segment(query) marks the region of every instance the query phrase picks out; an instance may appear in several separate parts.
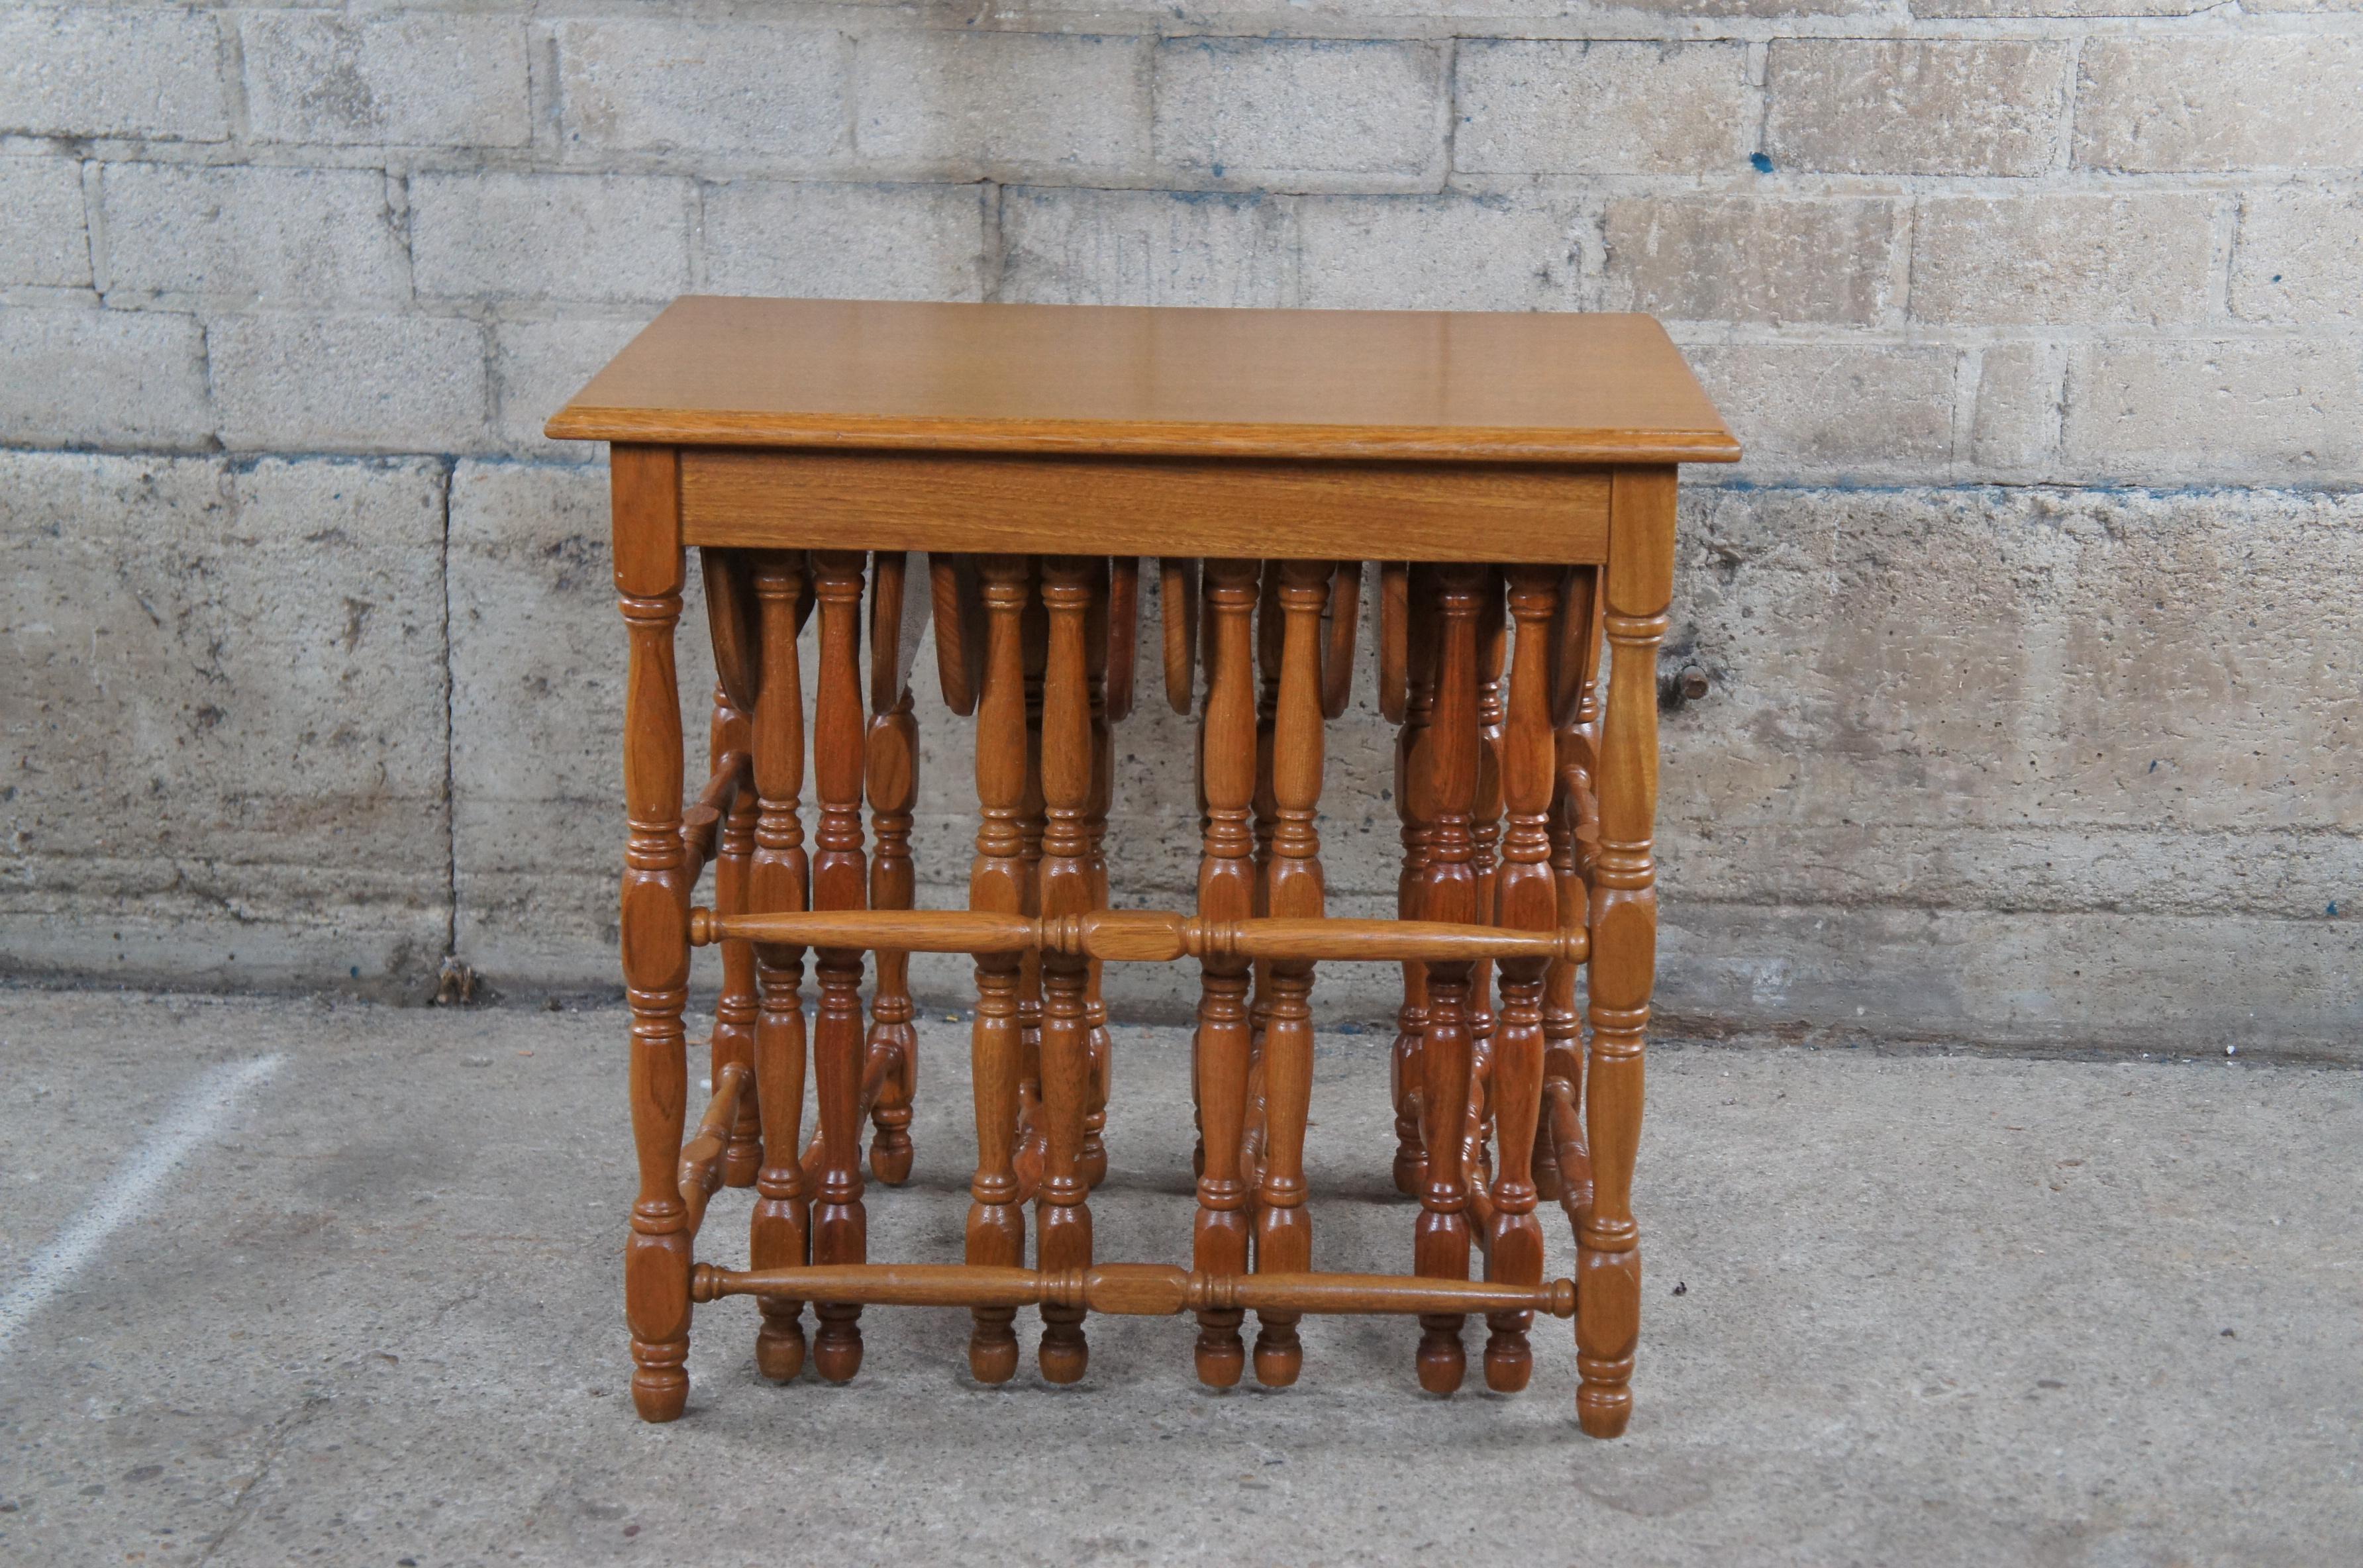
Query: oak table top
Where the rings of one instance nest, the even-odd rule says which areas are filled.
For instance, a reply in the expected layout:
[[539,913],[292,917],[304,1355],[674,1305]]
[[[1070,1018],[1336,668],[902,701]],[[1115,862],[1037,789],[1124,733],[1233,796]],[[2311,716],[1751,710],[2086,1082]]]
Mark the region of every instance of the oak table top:
[[1736,460],[1740,448],[1659,324],[1640,315],[1275,310],[786,300],[689,296],[671,304],[547,425],[551,437],[683,447],[750,447],[1121,457],[1535,464],[1654,464]]

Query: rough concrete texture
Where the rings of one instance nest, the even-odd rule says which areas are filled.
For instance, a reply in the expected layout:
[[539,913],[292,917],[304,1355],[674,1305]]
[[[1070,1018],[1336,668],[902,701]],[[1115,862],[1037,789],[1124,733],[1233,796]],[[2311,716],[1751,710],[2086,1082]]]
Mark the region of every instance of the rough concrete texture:
[[[546,416],[676,291],[1185,304],[1647,310],[1666,317],[1749,450],[1737,469],[1697,473],[1670,674],[1696,660],[1713,689],[1669,719],[1666,1001],[1702,1028],[1877,1031],[2031,1044],[2222,1043],[2355,1055],[2363,1038],[2349,937],[2359,801],[2332,756],[2355,719],[2353,548],[2363,467],[2363,319],[2357,316],[2358,11],[2308,0],[2206,10],[2185,0],[1683,0],[1599,11],[1537,3],[1199,0],[997,6],[983,21],[927,6],[426,4],[160,9],[91,3],[12,8],[0,25],[0,480],[13,510],[5,690],[5,878],[16,972],[425,988],[446,946],[512,993],[611,988],[617,630],[605,583],[600,451],[543,439]],[[334,491],[348,473],[404,474],[428,510],[372,537],[389,556],[368,568],[274,525],[174,600],[261,639],[397,598],[435,646],[360,680],[294,732],[383,736],[388,781],[330,792],[361,817],[326,851],[287,810],[241,820],[235,853],[204,853],[226,801],[299,764],[238,746],[174,745],[106,859],[148,869],[94,884],[52,848],[62,779],[95,780],[130,714],[286,710],[281,665],[161,656],[138,689],[93,701],[83,667],[124,607],[102,542],[175,538],[186,485],[214,492],[265,473]],[[1187,731],[1148,706],[1130,723],[1117,854],[1134,898],[1174,898],[1188,883]],[[1334,729],[1327,856],[1342,908],[1383,904],[1392,832],[1384,739],[1366,705]],[[961,728],[927,711],[929,896],[952,897],[968,833]],[[262,867],[302,867],[347,885],[357,925]],[[119,961],[113,916],[134,898],[165,933]],[[1326,990],[1332,1017],[1369,1016],[1384,999],[1373,979]],[[403,550],[416,602],[373,580]],[[383,841],[378,812],[417,823],[416,841]],[[1126,1007],[1182,1005],[1146,981]]]
[[[1585,1440],[1572,1422],[1573,1345],[1563,1323],[1537,1326],[1533,1386],[1519,1397],[1421,1395],[1413,1377],[1414,1326],[1388,1319],[1308,1320],[1304,1377],[1292,1390],[1207,1393],[1193,1382],[1187,1320],[1093,1319],[1089,1377],[1054,1390],[1026,1364],[1004,1388],[969,1380],[964,1312],[871,1308],[856,1381],[770,1386],[750,1366],[753,1308],[738,1299],[697,1310],[686,1418],[650,1429],[631,1414],[616,1254],[632,1191],[620,1012],[443,1011],[0,992],[0,1037],[26,1061],[0,1113],[0,1256],[10,1277],[99,1200],[207,1067],[277,1054],[281,1064],[1,1349],[0,1555],[23,1563],[1183,1562],[2166,1564],[2318,1567],[2363,1556],[2363,1342],[2354,1154],[2363,1124],[2355,1073],[2210,1062],[2098,1064],[1656,1046],[1635,1198],[1647,1261],[1635,1420],[1617,1442]],[[1414,1209],[1392,1193],[1382,1038],[1322,1036],[1308,1160],[1319,1267],[1405,1269]],[[1120,1028],[1109,1179],[1092,1200],[1100,1257],[1184,1257],[1190,1217],[1186,1046],[1178,1031]],[[971,1159],[962,1029],[928,1021],[911,1183],[867,1196],[873,1258],[956,1260]],[[704,1256],[742,1263],[747,1196],[725,1191],[710,1210]],[[1548,1267],[1571,1265],[1566,1226],[1550,1211]]]

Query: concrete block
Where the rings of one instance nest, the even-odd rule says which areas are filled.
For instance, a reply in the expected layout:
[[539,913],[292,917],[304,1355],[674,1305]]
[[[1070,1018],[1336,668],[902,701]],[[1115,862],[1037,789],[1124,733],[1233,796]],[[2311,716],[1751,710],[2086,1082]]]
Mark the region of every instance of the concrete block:
[[207,330],[211,367],[224,443],[233,449],[356,451],[465,451],[483,446],[488,411],[485,329],[474,321],[423,316],[328,316],[273,314],[218,318]]
[[500,323],[494,326],[494,379],[498,406],[495,431],[501,446],[512,451],[572,462],[605,460],[606,447],[603,443],[551,440],[541,435],[545,423],[647,324],[647,315],[618,319],[573,317],[539,321]]
[[1613,197],[1605,206],[1605,304],[1673,318],[1759,323],[1823,322],[1867,325],[1885,316],[1893,302],[1898,240],[1895,205],[1885,200],[1763,200],[1743,197]]
[[610,150],[646,149],[754,156],[800,165],[818,163],[845,150],[850,102],[846,88],[851,41],[833,30],[754,22],[713,24],[615,18],[565,22],[556,26],[562,134],[571,155],[594,157]]
[[443,475],[435,462],[263,461],[0,453],[0,535],[13,569],[0,583],[12,657],[0,663],[8,760],[6,884],[0,923],[13,933],[41,926],[79,931],[82,972],[208,984],[379,985],[416,993],[435,969],[449,920],[442,569]]
[[490,172],[416,175],[410,182],[411,237],[415,288],[421,297],[609,302],[669,301],[688,289],[692,186],[686,179],[651,176]]
[[531,137],[525,23],[518,17],[429,12],[348,16],[318,11],[248,12],[240,20],[250,133],[257,141],[438,147],[522,147]]
[[2291,189],[2260,193],[2243,200],[2231,276],[2230,304],[2235,316],[2292,325],[2363,319],[2363,193]]
[[216,302],[282,305],[407,299],[408,292],[400,236],[388,203],[385,176],[376,170],[201,166],[115,163],[102,169],[100,207],[105,225],[105,288],[111,293],[199,294]]
[[1300,188],[1406,189],[1433,186],[1444,174],[1447,105],[1442,52],[1433,44],[1402,41],[1193,38],[1163,40],[1155,54],[1154,149],[1159,162],[1191,180]]
[[2027,175],[2050,167],[2058,140],[2071,47],[2066,43],[2012,40],[1887,40],[1802,39],[1774,40],[1767,55],[1765,147],[1776,168],[1814,171],[1895,174]]
[[2014,1052],[2102,1051],[2124,1056],[2224,1058],[2230,1045],[2242,1060],[2351,1061],[2355,1004],[2347,977],[2359,966],[2356,927],[2346,920],[2026,913],[1983,910],[1687,904],[1667,893],[1659,941],[1659,975],[1652,1019],[1669,1035],[1692,1032],[1760,1044],[1858,1043],[1969,1041]]
[[2235,39],[2095,39],[2083,50],[2076,111],[2075,161],[2081,165],[2130,171],[2266,169],[2355,169],[2363,160],[2363,38],[2334,34],[2245,36]]
[[[458,464],[452,477],[449,542],[451,727],[458,950],[496,986],[537,984],[604,988],[619,983],[616,959],[617,878],[626,830],[619,760],[627,640],[614,603],[606,467],[469,462]],[[690,773],[703,783],[713,669],[693,556],[677,646]]]
[[2027,197],[1930,196],[1919,202],[1914,220],[1910,311],[1919,320],[1954,324],[2191,324],[2206,319],[2213,265],[2213,220],[2219,199],[2210,193],[2142,193],[2128,194],[2052,193]]
[[814,297],[979,300],[989,282],[989,229],[995,193],[983,185],[871,184],[742,182],[708,186],[704,195],[704,288],[724,293]]
[[1980,352],[1972,428],[1972,464],[1979,476],[2000,478],[2033,477],[2057,461],[2064,411],[2065,348],[2055,343],[2021,342],[1991,345]]
[[999,299],[1039,303],[1276,306],[1298,304],[1296,218],[1292,203],[1270,196],[1011,187],[1003,193],[1001,226],[1004,254]]
[[0,16],[0,133],[66,137],[138,137],[166,140],[217,142],[230,136],[228,97],[223,73],[221,39],[214,16],[208,12],[81,6],[52,8],[13,6]]
[[1072,180],[1136,176],[1148,169],[1149,43],[1135,38],[996,32],[911,31],[863,38],[855,52],[856,146],[861,162],[882,170],[964,179],[989,177]]
[[[1954,19],[2082,17],[2106,18],[2189,17],[2213,8],[2207,0],[1912,0],[1911,12],[1915,17]],[[2262,8],[2244,6],[2243,10]]]
[[186,447],[206,444],[213,433],[214,415],[208,401],[204,332],[194,315],[153,312],[0,307],[0,442],[27,446],[48,445]]
[[1454,168],[1468,172],[1537,173],[1680,173],[1732,171],[1744,166],[1754,145],[1760,99],[1747,80],[1745,47],[1737,44],[1502,40],[1467,40],[1456,51]]
[[2258,339],[2104,343],[2080,347],[2069,359],[2065,448],[2069,459],[2092,474],[2138,482],[2218,480],[2311,483],[2363,478],[2363,426],[2353,412],[2363,405],[2363,347],[2330,337],[2320,341]]
[[[1737,343],[1688,345],[1684,351],[1693,370],[1747,452],[1736,475],[1757,479],[1868,475],[1925,477],[1944,469],[1952,459],[1958,352],[1947,347],[1880,344]],[[1693,475],[1712,482],[1735,469]]]
[[66,159],[0,158],[0,286],[87,287],[93,281],[79,161]]
[[1450,194],[1439,196],[1343,196],[1306,198],[1301,204],[1303,304],[1317,307],[1503,310],[1572,309],[1580,306],[1583,271],[1577,215],[1570,203],[1543,199]]
[[2318,919],[2336,892],[2363,812],[2363,780],[2347,763],[2363,724],[2344,651],[2363,638],[2363,602],[2319,590],[2363,568],[2363,497],[2320,492],[1995,489],[1697,490],[1686,502],[1669,645],[1712,673],[1711,695],[1666,717],[1660,804],[1673,886],[1706,901],[1837,903],[2189,915],[2225,912]]

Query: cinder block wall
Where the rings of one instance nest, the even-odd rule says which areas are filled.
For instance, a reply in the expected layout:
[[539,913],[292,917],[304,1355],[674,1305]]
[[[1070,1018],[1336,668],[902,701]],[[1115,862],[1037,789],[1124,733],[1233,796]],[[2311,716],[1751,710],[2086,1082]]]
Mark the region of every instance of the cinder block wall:
[[[1743,1032],[2363,1057],[2357,923],[2335,912],[2363,898],[2363,19],[2351,0],[1686,0],[1657,6],[1111,0],[1094,6],[394,2],[341,6],[16,6],[0,14],[0,522],[6,543],[0,953],[17,976],[213,986],[331,986],[421,997],[448,953],[512,997],[611,985],[620,635],[608,598],[601,454],[543,441],[543,417],[665,300],[683,291],[1194,304],[1646,310],[1667,320],[1750,449],[1744,466],[1695,476],[1669,659],[1713,680],[1666,721],[1664,1006],[1680,1024]],[[1186,732],[1151,699],[1122,734],[1119,876],[1143,898],[1188,885]],[[1366,705],[1335,736],[1325,833],[1340,907],[1381,908],[1393,878],[1383,733]],[[926,719],[924,851],[949,902],[969,831],[961,727],[936,709]],[[1386,977],[1338,968],[1322,985],[1333,1017],[1378,1016]],[[1125,1006],[1178,1006],[1170,979],[1132,974]]]

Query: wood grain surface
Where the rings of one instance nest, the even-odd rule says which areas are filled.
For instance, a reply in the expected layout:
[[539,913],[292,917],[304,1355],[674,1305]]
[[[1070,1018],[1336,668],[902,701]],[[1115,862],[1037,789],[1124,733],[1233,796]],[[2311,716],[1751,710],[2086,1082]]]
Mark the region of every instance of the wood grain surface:
[[547,425],[551,437],[652,443],[1217,457],[1657,463],[1736,460],[1740,449],[1660,326],[1639,315],[1243,310],[749,299],[693,296],[677,300]]
[[681,454],[682,526],[689,543],[708,546],[1058,554],[1083,543],[1112,554],[1152,554],[1182,547],[1194,555],[1251,558],[1406,558],[1567,563],[1605,560],[1610,470],[1503,465],[1025,458],[993,455],[784,452],[691,447]]

